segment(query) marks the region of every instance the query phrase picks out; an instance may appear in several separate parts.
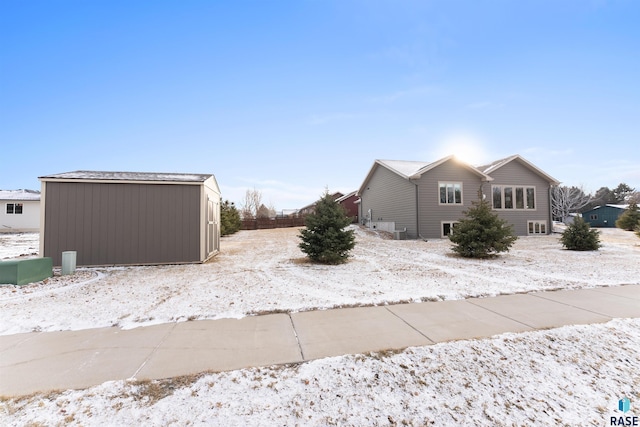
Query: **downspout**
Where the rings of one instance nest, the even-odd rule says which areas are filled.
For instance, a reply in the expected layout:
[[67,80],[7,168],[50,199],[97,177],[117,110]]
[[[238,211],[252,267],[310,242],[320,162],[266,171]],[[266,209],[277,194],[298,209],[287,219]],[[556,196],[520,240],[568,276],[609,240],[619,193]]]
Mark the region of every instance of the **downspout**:
[[427,239],[422,236],[421,235],[420,231],[419,210],[419,195],[418,186],[417,182],[414,181],[410,179],[408,180],[413,183],[415,187],[415,191],[416,213],[416,225],[417,229],[416,230],[418,237],[422,239],[423,241],[427,241]]
[[549,185],[549,191],[548,189],[549,197],[549,210],[548,208],[547,213],[549,216],[549,227],[547,227],[547,234],[553,234],[553,215],[552,211],[553,211],[552,205],[553,201],[552,191],[553,185]]

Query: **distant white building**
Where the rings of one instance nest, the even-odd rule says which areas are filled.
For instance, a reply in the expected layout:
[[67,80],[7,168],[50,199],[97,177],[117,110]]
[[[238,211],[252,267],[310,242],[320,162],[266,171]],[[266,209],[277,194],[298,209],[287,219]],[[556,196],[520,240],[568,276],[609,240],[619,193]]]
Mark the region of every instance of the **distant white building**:
[[5,232],[39,232],[40,228],[40,192],[31,190],[0,190],[0,233]]

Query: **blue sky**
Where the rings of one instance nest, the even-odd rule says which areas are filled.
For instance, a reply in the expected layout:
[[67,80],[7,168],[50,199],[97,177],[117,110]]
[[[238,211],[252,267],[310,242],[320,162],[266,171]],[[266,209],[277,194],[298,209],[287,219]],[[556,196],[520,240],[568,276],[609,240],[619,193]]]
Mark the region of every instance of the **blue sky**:
[[241,1],[58,1],[1,0],[0,5],[0,189],[39,188],[38,176],[75,170],[147,171],[215,174],[225,198],[240,203],[247,188],[261,190],[264,201],[279,210],[302,207],[319,197],[325,188],[345,193],[358,188],[375,159],[434,161],[454,153],[477,165],[518,153],[566,185],[583,185],[588,192],[623,182],[640,189],[640,1],[537,0],[497,1]]

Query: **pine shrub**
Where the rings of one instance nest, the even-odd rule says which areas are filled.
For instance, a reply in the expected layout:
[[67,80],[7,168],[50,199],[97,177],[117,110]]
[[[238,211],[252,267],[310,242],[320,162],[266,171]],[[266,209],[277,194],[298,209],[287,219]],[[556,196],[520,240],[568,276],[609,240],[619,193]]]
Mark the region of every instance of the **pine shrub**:
[[348,217],[344,208],[326,192],[324,196],[315,204],[315,212],[305,217],[305,224],[306,228],[301,230],[299,236],[302,241],[298,246],[312,261],[325,264],[339,264],[345,262],[349,256],[349,252],[355,245],[354,230],[344,230],[350,224],[352,219]]
[[221,235],[223,236],[232,234],[238,231],[241,227],[241,223],[240,214],[235,205],[235,204],[226,200],[221,204],[220,215],[220,225]]
[[496,213],[492,211],[489,203],[479,194],[479,201],[471,201],[472,207],[462,213],[465,215],[454,227],[449,239],[455,244],[451,250],[464,257],[479,258],[485,258],[493,256],[500,252],[506,252],[517,239],[511,225],[506,221],[498,217]]
[[640,212],[636,202],[632,201],[627,208],[621,215],[618,219],[615,224],[619,228],[629,231],[633,231],[640,226]]
[[569,225],[562,234],[560,241],[563,245],[565,247],[570,250],[583,251],[597,250],[601,246],[600,242],[599,231],[592,229],[589,224],[580,217],[576,217],[571,225]]

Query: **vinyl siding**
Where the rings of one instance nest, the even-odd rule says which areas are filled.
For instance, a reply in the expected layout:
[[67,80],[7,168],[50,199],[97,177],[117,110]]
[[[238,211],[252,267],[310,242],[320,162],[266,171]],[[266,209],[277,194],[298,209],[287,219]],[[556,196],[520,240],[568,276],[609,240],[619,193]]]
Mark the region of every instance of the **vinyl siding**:
[[[5,232],[15,233],[16,232],[35,232],[39,231],[40,219],[40,201],[26,200],[0,200],[0,233]],[[7,214],[7,204],[22,204],[22,214]]]
[[517,160],[515,160],[488,174],[495,180],[485,185],[485,192],[489,201],[492,202],[492,187],[496,185],[535,187],[535,209],[526,209],[522,210],[512,209],[493,209],[499,216],[513,225],[515,234],[520,236],[524,236],[528,235],[527,225],[529,221],[546,221],[547,225],[547,234],[551,233],[552,227],[552,223],[550,215],[550,183],[538,174],[528,168]]
[[77,265],[142,264],[200,262],[200,246],[201,216],[200,185],[72,182],[47,182],[44,209],[44,256],[53,258],[54,265],[61,265],[61,252],[69,250],[77,251]]
[[[420,236],[426,238],[441,238],[441,221],[455,221],[463,217],[462,211],[468,209],[471,205],[471,201],[477,199],[477,195],[481,185],[480,177],[475,173],[451,160],[446,162],[423,174],[421,178],[417,181],[419,186],[419,196]],[[462,205],[454,204],[450,205],[440,204],[439,186],[440,182],[462,183]]]
[[415,195],[415,184],[380,165],[377,165],[361,195],[361,214],[364,219],[369,209],[372,209],[372,220],[388,222],[394,221],[396,229],[400,230],[406,228],[408,237],[417,239]]

